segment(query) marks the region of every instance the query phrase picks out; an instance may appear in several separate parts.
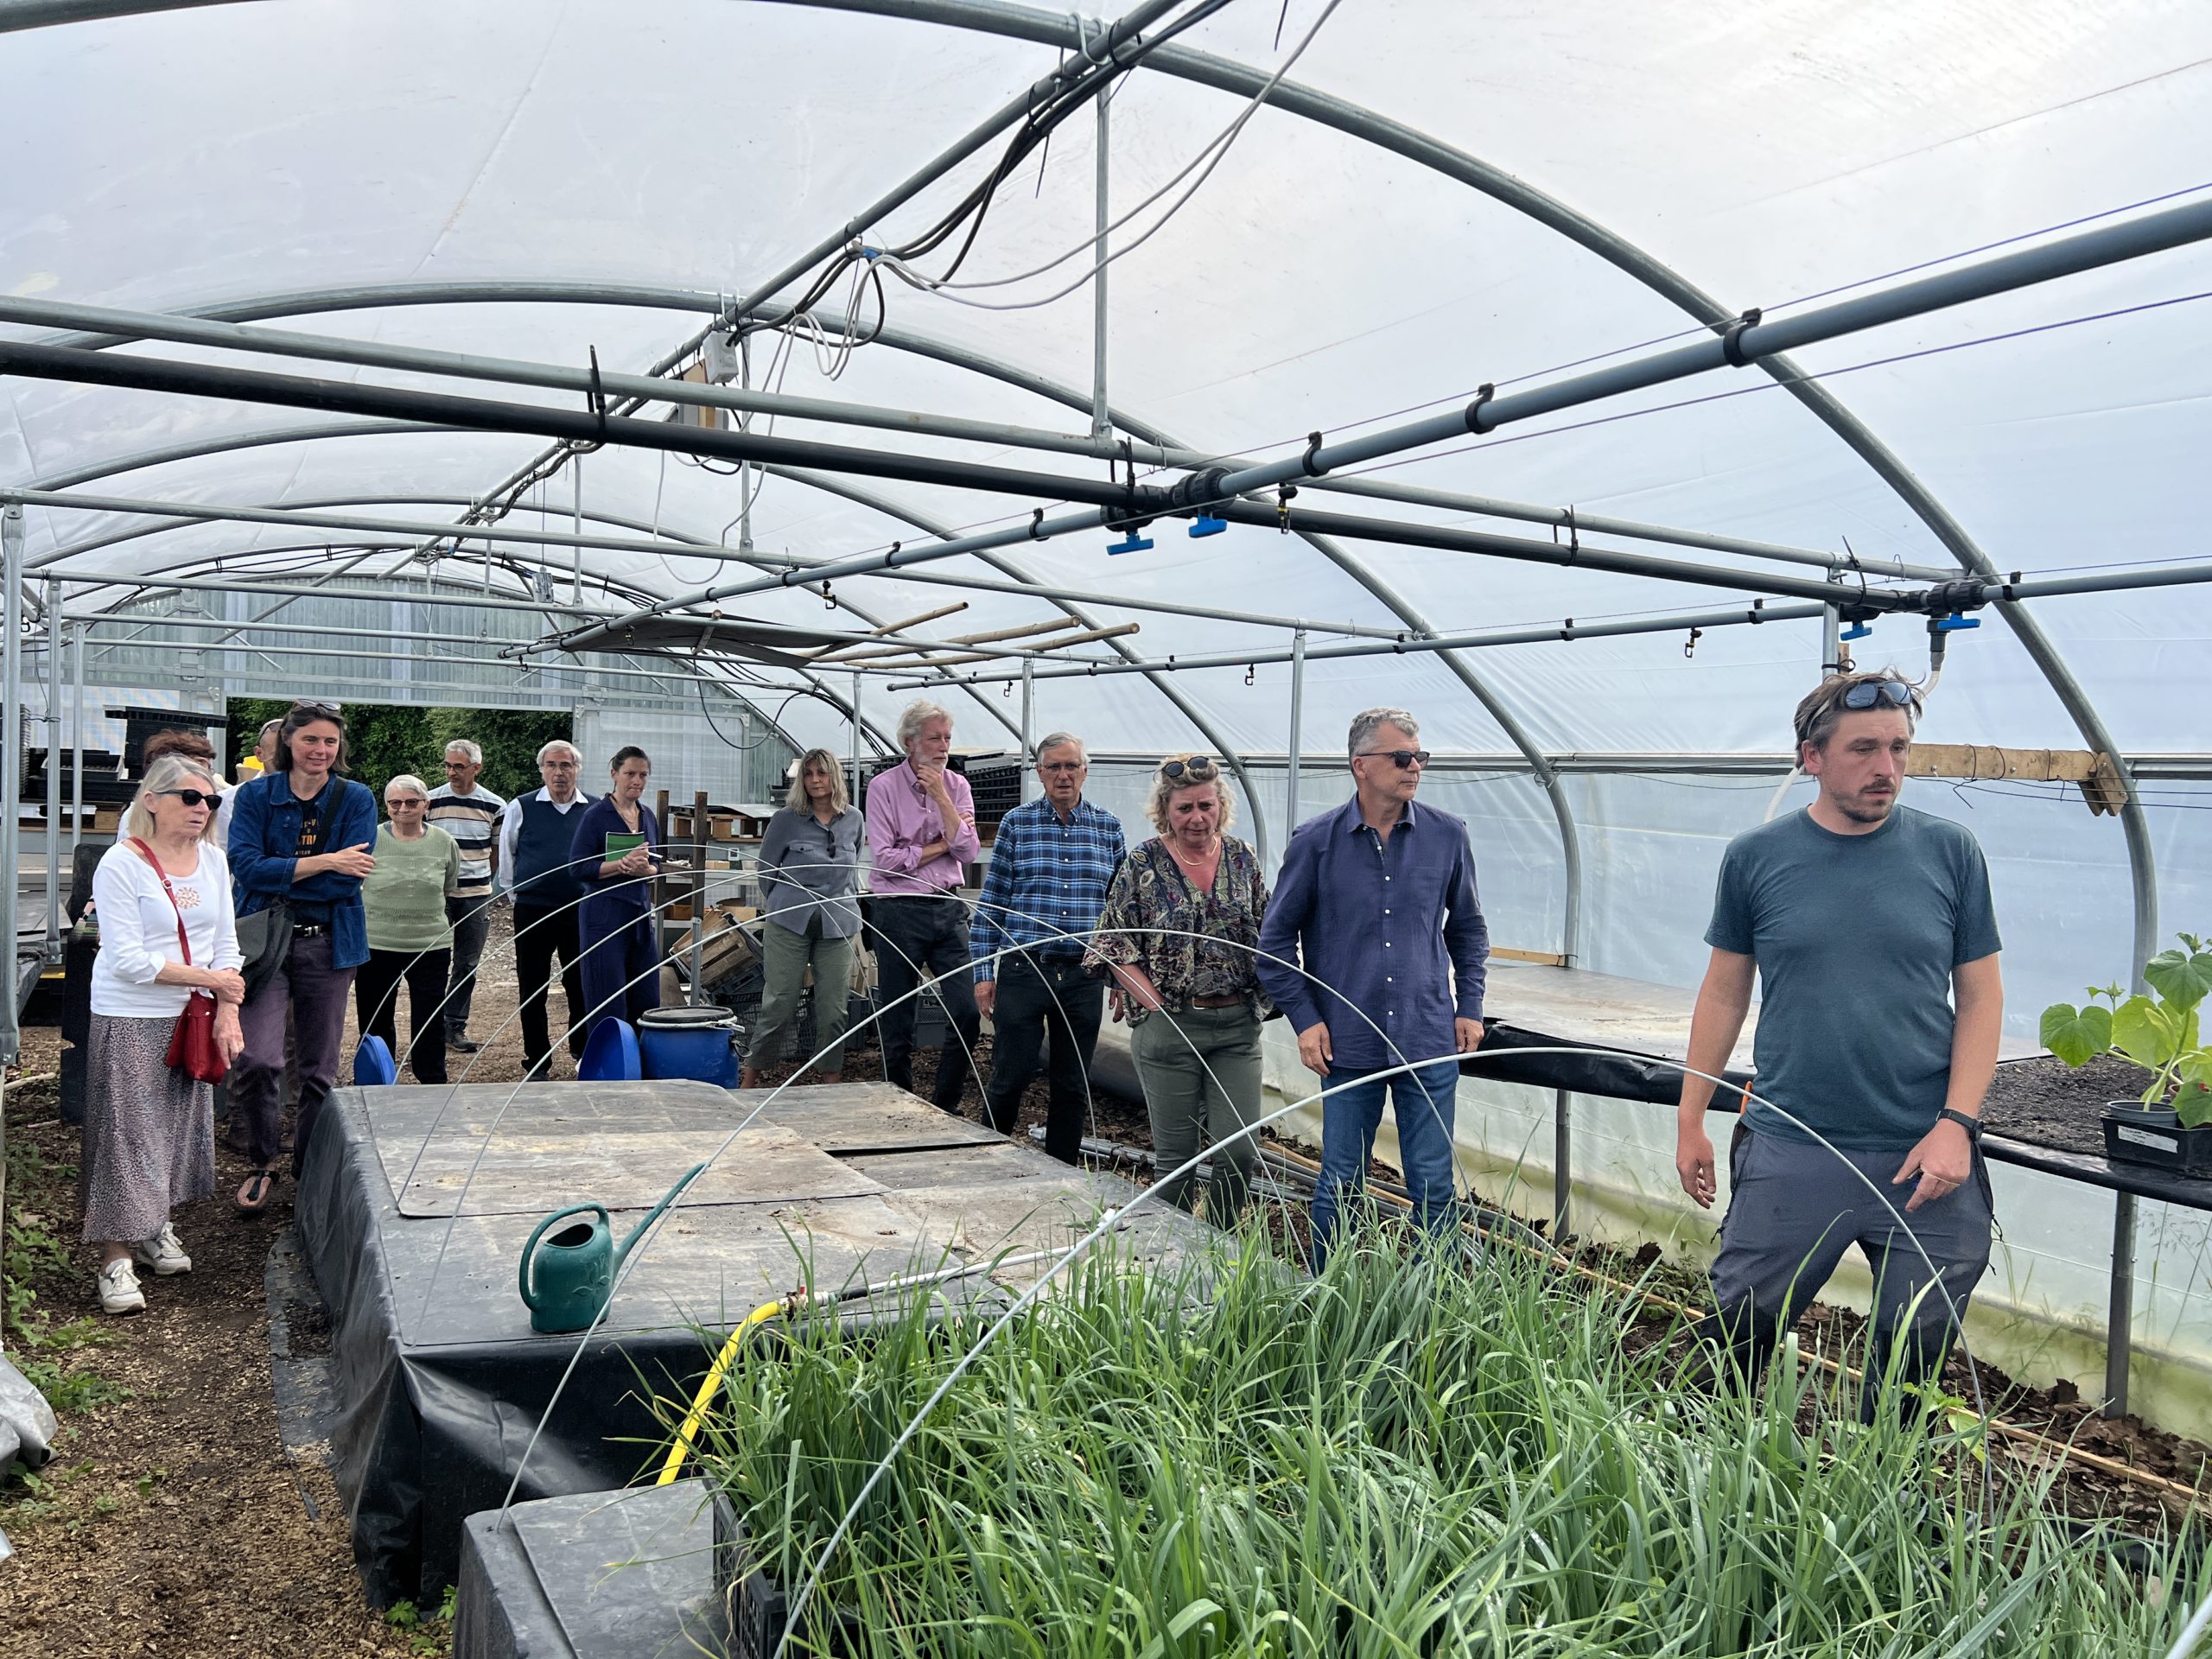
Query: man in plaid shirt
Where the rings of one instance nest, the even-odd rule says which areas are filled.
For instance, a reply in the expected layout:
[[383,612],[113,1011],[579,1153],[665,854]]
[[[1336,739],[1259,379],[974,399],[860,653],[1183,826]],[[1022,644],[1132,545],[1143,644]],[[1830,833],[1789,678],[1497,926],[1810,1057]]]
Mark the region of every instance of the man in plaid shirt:
[[1083,957],[1126,846],[1119,820],[1082,798],[1089,760],[1080,739],[1054,732],[1038,745],[1037,763],[1044,796],[1009,811],[1000,823],[970,932],[978,1008],[994,1022],[994,1058],[984,1101],[990,1122],[1003,1135],[1014,1131],[1022,1094],[1039,1068],[1040,1047],[1049,1039],[1049,1101],[1045,1150],[1066,1163],[1077,1163],[1088,1114],[1088,1065],[1100,1030],[1105,982],[1084,970]]

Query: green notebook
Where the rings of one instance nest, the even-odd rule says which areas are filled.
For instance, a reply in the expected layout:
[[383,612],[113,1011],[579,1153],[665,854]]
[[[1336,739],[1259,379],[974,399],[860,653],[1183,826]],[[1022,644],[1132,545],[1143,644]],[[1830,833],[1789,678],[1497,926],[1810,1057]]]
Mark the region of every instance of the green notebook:
[[631,851],[647,843],[644,833],[611,832],[606,836],[604,861],[609,862],[619,861]]

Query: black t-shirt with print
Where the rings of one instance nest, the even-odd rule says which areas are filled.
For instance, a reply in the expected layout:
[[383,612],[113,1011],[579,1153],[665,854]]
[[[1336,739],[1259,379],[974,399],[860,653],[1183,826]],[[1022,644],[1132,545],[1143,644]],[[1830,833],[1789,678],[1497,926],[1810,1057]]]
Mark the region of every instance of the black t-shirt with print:
[[[300,802],[301,819],[299,834],[293,856],[297,859],[306,859],[321,852],[323,830],[321,820],[320,808],[323,797]],[[329,925],[330,908],[328,903],[296,899],[291,900],[292,919],[296,925]]]

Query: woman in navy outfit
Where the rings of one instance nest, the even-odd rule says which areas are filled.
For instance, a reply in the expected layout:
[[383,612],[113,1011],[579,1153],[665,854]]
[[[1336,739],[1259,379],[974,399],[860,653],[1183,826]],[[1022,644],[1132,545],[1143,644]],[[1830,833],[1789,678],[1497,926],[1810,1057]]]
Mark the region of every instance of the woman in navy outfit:
[[251,916],[281,899],[289,907],[292,937],[283,964],[245,1004],[240,1017],[245,1046],[229,1076],[231,1103],[245,1123],[251,1173],[237,1194],[237,1207],[248,1214],[266,1210],[276,1185],[288,1014],[300,1082],[291,1168],[296,1178],[304,1162],[315,1126],[337,1074],[349,994],[356,970],[369,957],[361,882],[375,868],[376,797],[365,785],[346,779],[346,725],[336,704],[296,702],[279,729],[275,771],[235,791],[227,849],[238,918]]
[[[600,1020],[611,1015],[635,1023],[642,1012],[659,1006],[658,921],[652,910],[652,877],[661,842],[661,828],[641,798],[651,775],[651,761],[642,748],[626,745],[610,762],[610,792],[582,812],[570,850],[571,868],[582,874],[588,891],[579,907],[580,966],[586,1011],[582,1022],[586,1042]],[[644,834],[645,842],[615,859],[606,856],[609,836]]]

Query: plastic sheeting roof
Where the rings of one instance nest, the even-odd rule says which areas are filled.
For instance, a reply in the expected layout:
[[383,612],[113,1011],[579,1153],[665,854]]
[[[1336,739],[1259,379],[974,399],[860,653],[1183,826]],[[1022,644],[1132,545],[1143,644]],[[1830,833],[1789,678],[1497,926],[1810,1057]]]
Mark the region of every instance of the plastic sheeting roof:
[[[382,285],[523,281],[741,296],[1059,60],[1056,46],[905,16],[925,4],[616,3],[221,3],[176,10],[0,3],[0,22],[86,18],[7,35],[0,291],[157,311]],[[1688,3],[1536,10],[1452,0],[1342,0],[1289,80],[1405,124],[1560,201],[1733,307],[1784,303],[2212,187],[2198,134],[2212,129],[2212,11],[2183,3],[1805,3],[1722,11]],[[1407,409],[1695,330],[1681,308],[1553,228],[1405,156],[1279,108],[1262,108],[1189,206],[1110,269],[1111,394],[1116,410],[1197,448],[1265,455]],[[2212,434],[2212,367],[2195,297],[2212,289],[2212,256],[2199,245],[1847,338],[1799,354],[2006,570],[2133,563],[2196,554],[2196,474]],[[1619,399],[1380,469],[1377,477],[1795,544],[1949,565],[1930,530],[1828,428],[1755,369]],[[1779,750],[1786,711],[1820,661],[1817,622],[1714,631],[1686,658],[1680,634],[1484,650],[1466,660],[1546,750]],[[258,447],[130,472],[86,489],[234,504],[476,496],[543,447],[534,438],[418,433]],[[1402,620],[1375,593],[1296,538],[1242,527],[1201,543],[1163,520],[1153,552],[1109,559],[1104,532],[1022,550],[1020,569],[1071,587],[1386,626]],[[2200,588],[2042,601],[2032,607],[2126,750],[2200,747],[2201,644],[2212,625]],[[276,327],[545,361],[641,370],[707,321],[696,309],[532,302],[378,306],[271,318]],[[167,445],[328,421],[207,400],[10,378],[0,409],[0,480],[34,481]],[[1701,607],[1726,591],[1357,542],[1348,548],[1440,631]],[[813,346],[795,346],[783,390],[1080,432],[1088,410],[883,344],[854,353],[834,383]],[[1994,614],[1956,650],[1924,736],[2038,747],[2081,741],[2044,678]],[[1350,712],[1382,698],[1419,709],[1433,747],[1497,752],[1509,741],[1445,663],[1417,657],[1313,664],[1306,684],[1306,747],[1327,753]],[[1090,394],[1090,290],[1031,309],[980,311],[890,283],[891,323]],[[1094,129],[1086,112],[999,195],[963,277],[1019,273],[1091,233]],[[1147,68],[1114,94],[1110,163],[1117,211],[1170,180],[1230,120],[1241,99]],[[588,509],[734,542],[737,480],[652,454],[610,448],[583,463]],[[1039,717],[1109,748],[1163,749],[1204,741],[1154,684],[1128,677],[1041,684]],[[781,478],[768,480],[752,518],[760,549],[827,557],[919,537],[914,524]],[[1285,748],[1286,669],[1175,676],[1223,742],[1253,752]],[[86,554],[79,568],[158,574],[303,540],[290,531],[215,523],[169,530]],[[1322,15],[1324,0],[1237,0],[1175,43],[1269,70]],[[1096,607],[1147,658],[1281,645],[1281,631]],[[632,593],[664,598],[744,572],[709,558],[594,551],[587,568]],[[1025,516],[1031,503],[907,484],[865,484],[929,525]],[[1098,462],[784,422],[777,430],[1097,474]],[[854,576],[835,592],[880,619],[944,603],[944,588]],[[142,521],[33,510],[32,559]],[[1040,601],[981,593],[944,632],[1007,626],[1056,613]],[[1067,15],[969,0],[940,10],[1043,37]],[[1927,648],[1917,622],[1892,620],[1859,652],[1917,672]],[[982,175],[973,160],[870,234],[922,226]],[[775,620],[865,626],[801,594],[744,602]],[[835,709],[800,700],[782,718],[798,741],[843,741]],[[456,382],[364,370],[363,381],[473,391]],[[541,491],[550,528],[565,528],[565,477]],[[347,369],[253,358],[249,366],[346,376]],[[877,683],[868,698],[879,725],[905,696]],[[575,405],[567,396],[501,386],[488,395]],[[216,353],[156,344],[122,348],[192,360]],[[975,297],[1035,296],[1061,284],[1033,281]]]

